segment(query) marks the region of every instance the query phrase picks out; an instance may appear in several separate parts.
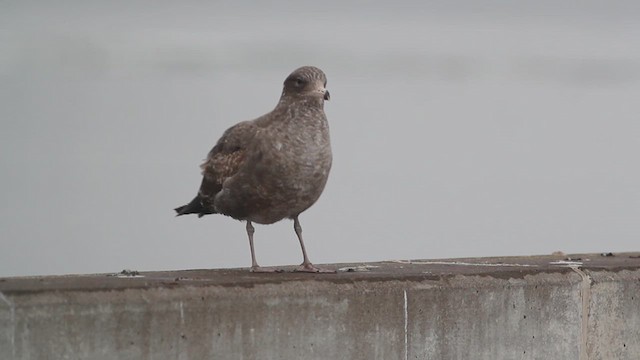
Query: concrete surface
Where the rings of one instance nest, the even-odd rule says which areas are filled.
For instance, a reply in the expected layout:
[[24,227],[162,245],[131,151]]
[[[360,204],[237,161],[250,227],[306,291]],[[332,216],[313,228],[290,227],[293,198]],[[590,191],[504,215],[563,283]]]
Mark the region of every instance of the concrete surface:
[[403,359],[640,359],[640,252],[606,255],[601,254],[495,258],[397,261],[363,264],[338,264],[324,266],[338,270],[337,274],[309,274],[291,273],[253,274],[244,269],[200,270],[0,279],[0,359]]

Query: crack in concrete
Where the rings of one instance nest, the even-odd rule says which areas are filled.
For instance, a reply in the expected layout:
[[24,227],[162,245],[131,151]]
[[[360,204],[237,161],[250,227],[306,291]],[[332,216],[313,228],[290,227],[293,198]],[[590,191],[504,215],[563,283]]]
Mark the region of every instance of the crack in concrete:
[[183,301],[181,301],[179,302],[180,318],[180,322],[182,326],[183,326],[185,322],[184,317],[184,310]]
[[403,292],[404,296],[404,346],[404,350],[405,355],[403,359],[408,360],[408,304],[407,291],[405,288]]
[[570,268],[580,276],[582,280],[581,283],[581,289],[580,291],[582,304],[581,315],[581,330],[580,353],[579,360],[588,360],[587,343],[588,345],[588,331],[591,296],[591,290],[592,280],[590,276],[577,266],[570,266]]

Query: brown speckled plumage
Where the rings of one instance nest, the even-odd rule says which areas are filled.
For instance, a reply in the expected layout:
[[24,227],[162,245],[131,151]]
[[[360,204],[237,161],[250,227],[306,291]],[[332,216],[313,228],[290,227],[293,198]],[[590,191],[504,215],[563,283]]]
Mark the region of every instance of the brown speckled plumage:
[[307,66],[296,70],[286,78],[280,100],[273,111],[253,120],[241,122],[228,129],[209,153],[205,162],[201,165],[203,178],[198,194],[190,203],[175,209],[178,215],[195,213],[201,216],[218,213],[246,221],[252,256],[252,271],[266,270],[257,266],[253,246],[253,227],[250,223],[270,224],[286,218],[292,219],[302,248],[304,260],[299,270],[315,272],[321,271],[309,263],[302,239],[298,216],[316,202],[324,188],[330,171],[332,158],[328,123],[323,109],[324,101],[329,99],[325,74],[318,68]]

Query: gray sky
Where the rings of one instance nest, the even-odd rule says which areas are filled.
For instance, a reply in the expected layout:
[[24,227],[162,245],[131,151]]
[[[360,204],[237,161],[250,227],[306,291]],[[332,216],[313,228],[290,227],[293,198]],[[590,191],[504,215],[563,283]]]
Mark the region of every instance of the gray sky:
[[[284,78],[299,65],[316,65],[326,72],[332,99],[325,106],[332,132],[334,167],[321,201],[300,216],[309,253],[314,263],[454,257],[639,250],[640,230],[640,101],[640,6],[635,1],[585,2],[527,1],[464,1],[348,3],[328,1],[294,5],[273,0],[256,6],[194,2],[2,2],[0,10],[0,276],[108,272],[129,268],[139,270],[241,267],[251,265],[244,224],[222,216],[175,218],[172,209],[192,199],[200,182],[199,164],[224,130],[235,123],[262,115],[275,107]],[[262,265],[299,264],[302,258],[290,220],[267,226],[256,226],[257,257]]]

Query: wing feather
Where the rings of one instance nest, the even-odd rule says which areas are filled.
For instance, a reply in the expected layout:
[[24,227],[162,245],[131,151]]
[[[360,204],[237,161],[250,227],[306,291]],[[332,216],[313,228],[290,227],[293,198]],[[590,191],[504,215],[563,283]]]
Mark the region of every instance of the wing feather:
[[199,192],[199,195],[206,204],[212,206],[216,194],[221,191],[222,185],[226,179],[235,175],[243,165],[246,159],[247,150],[251,143],[256,133],[256,127],[252,121],[246,121],[237,124],[226,131],[209,153],[206,160],[201,166],[203,178]]

